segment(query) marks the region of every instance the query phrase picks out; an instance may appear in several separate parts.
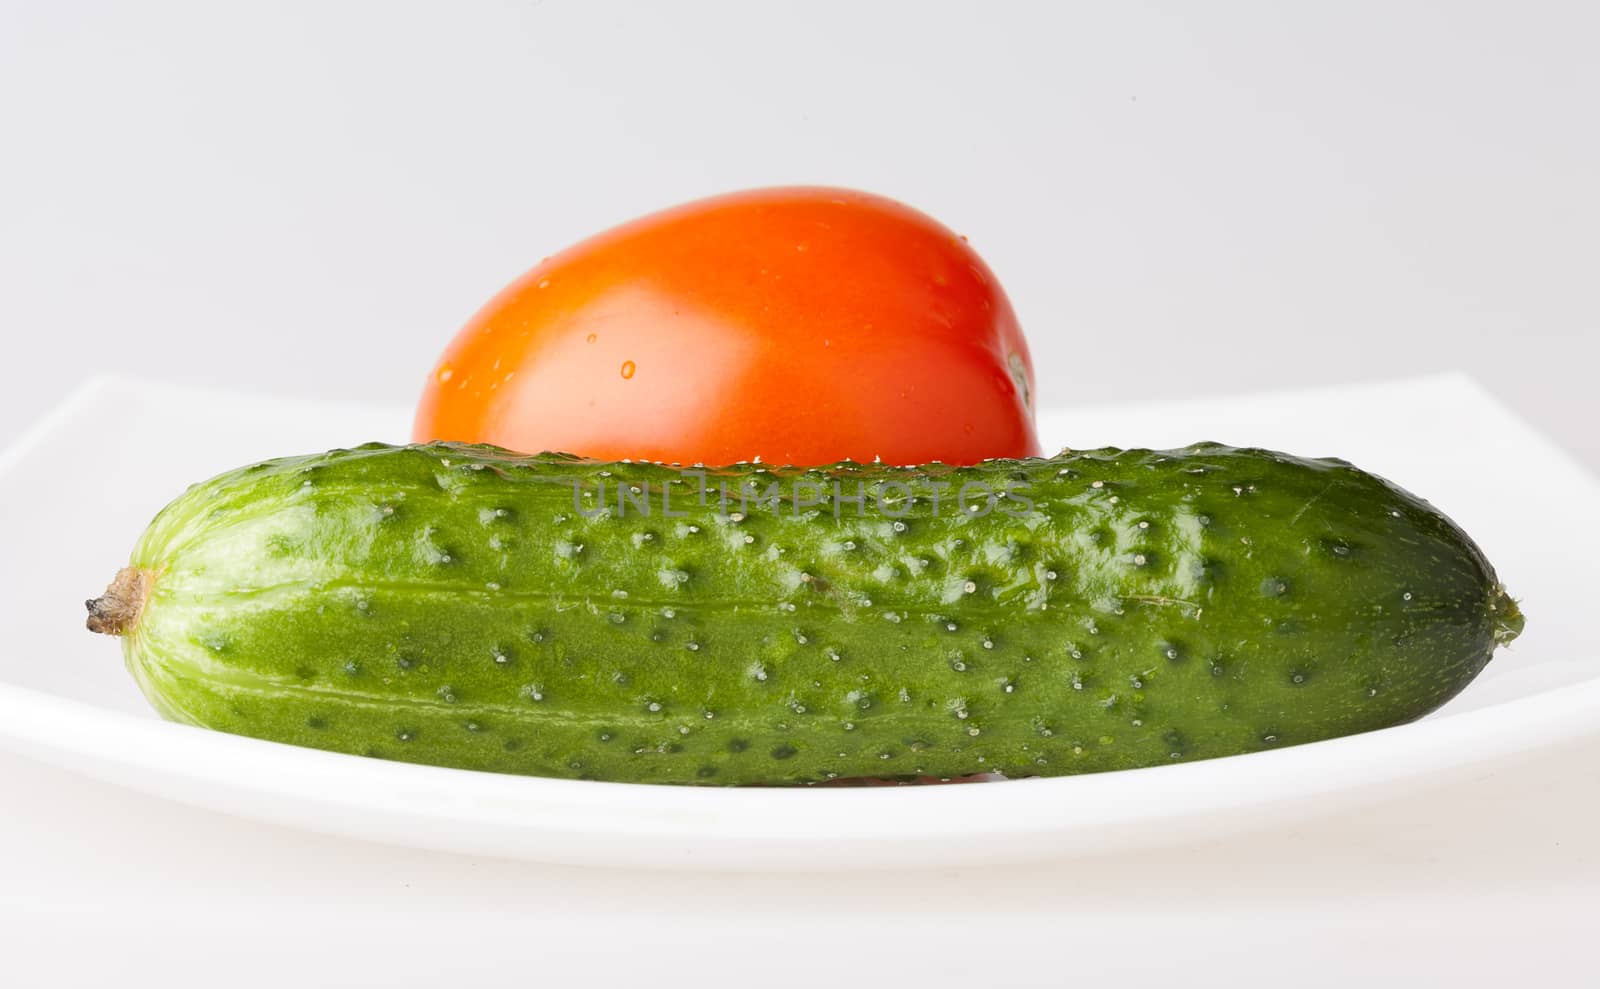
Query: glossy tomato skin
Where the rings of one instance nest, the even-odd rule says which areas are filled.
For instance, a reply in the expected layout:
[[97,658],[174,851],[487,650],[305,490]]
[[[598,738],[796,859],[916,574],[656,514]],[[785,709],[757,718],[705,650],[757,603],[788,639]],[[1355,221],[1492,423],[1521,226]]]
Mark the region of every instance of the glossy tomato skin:
[[597,458],[716,464],[756,459],[775,464],[815,465],[847,459],[905,464],[1037,455],[1031,363],[1017,319],[996,277],[963,239],[916,210],[884,198],[849,190],[807,187],[752,190],[689,203],[611,229],[547,259],[498,294],[460,331],[429,378],[418,409],[414,438],[492,443],[525,452],[562,451]]

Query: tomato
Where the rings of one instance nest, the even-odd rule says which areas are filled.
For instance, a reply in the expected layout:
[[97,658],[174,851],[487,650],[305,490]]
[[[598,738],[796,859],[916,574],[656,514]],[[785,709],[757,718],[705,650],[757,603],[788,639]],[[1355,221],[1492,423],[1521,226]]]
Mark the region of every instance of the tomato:
[[995,276],[961,237],[904,204],[860,192],[825,188],[775,188],[735,193],[682,205],[611,229],[547,259],[498,294],[460,331],[429,378],[415,421],[415,439],[488,442],[524,452],[561,451],[597,458],[719,464],[759,458],[768,463],[815,465],[846,459],[904,464],[1037,455],[1030,360],[1015,314]]

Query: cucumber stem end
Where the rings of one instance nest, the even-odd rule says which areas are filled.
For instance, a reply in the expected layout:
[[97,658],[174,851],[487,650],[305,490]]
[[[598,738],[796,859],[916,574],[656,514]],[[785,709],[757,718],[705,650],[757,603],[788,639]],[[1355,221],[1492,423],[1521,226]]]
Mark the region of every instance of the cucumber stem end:
[[1497,646],[1506,646],[1522,633],[1525,621],[1517,602],[1506,594],[1502,587],[1496,590],[1496,597],[1492,607],[1494,622],[1493,636]]
[[86,627],[92,632],[114,635],[124,635],[136,626],[153,584],[154,572],[145,568],[123,567],[116,575],[102,596],[85,601],[88,612]]

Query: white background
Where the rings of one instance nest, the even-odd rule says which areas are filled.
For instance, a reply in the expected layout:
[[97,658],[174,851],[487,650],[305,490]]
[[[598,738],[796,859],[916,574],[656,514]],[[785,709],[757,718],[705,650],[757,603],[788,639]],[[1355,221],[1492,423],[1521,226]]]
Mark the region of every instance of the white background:
[[[1600,352],[1600,8],[1586,3],[1067,4],[761,3],[290,4],[258,7],[0,3],[0,445],[93,369],[322,397],[410,401],[447,338],[489,294],[546,254],[636,213],[732,188],[792,182],[848,184],[902,198],[966,234],[1004,280],[1027,329],[1045,405],[1189,396],[1465,369],[1592,466],[1600,467],[1594,372]],[[1542,967],[1550,984],[1582,984],[1600,865],[1590,840],[1599,792],[1591,749],[1329,825],[1050,868],[831,877],[639,876],[438,856],[308,836],[134,796],[8,756],[0,760],[0,984],[150,984],[304,985],[698,984],[737,965],[743,985],[850,984],[852,973],[931,984],[1173,983],[1158,970],[1181,962],[1188,985],[1244,984],[1269,967],[1277,985],[1350,984],[1353,971],[1499,985]],[[1177,931],[1191,950],[1168,957]]]
[[447,339],[490,294],[548,253],[638,213],[730,188],[797,182],[853,185],[900,198],[967,234],[1007,285],[1031,341],[1044,405],[1173,397],[1464,368],[1592,465],[1600,466],[1594,375],[1600,356],[1600,7],[1587,3],[594,3],[225,5],[7,3],[0,14],[0,326],[8,371],[0,397],[0,444],[92,367],[282,392],[410,402]]

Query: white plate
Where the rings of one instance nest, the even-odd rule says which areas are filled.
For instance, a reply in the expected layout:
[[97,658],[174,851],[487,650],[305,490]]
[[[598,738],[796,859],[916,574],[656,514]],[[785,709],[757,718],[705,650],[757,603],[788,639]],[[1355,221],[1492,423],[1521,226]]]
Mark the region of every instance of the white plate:
[[1593,620],[1593,589],[1600,586],[1600,484],[1464,377],[1448,376],[1335,389],[1045,414],[1040,425],[1050,444],[1175,446],[1201,438],[1348,458],[1431,499],[1477,538],[1528,615],[1527,633],[1454,702],[1423,722],[1375,733],[1246,756],[1098,775],[961,786],[864,789],[731,789],[629,785],[527,778],[414,766],[303,749],[160,722],[125,673],[116,644],[83,631],[83,599],[99,592],[152,514],[187,483],[257,458],[407,436],[406,410],[256,397],[109,379],[90,381],[0,458],[0,518],[5,524],[0,592],[0,743],[110,781],[201,806],[323,832],[423,847],[544,861],[654,867],[824,869],[995,862],[1180,842],[1328,812],[1464,774],[1600,730],[1600,623]]

